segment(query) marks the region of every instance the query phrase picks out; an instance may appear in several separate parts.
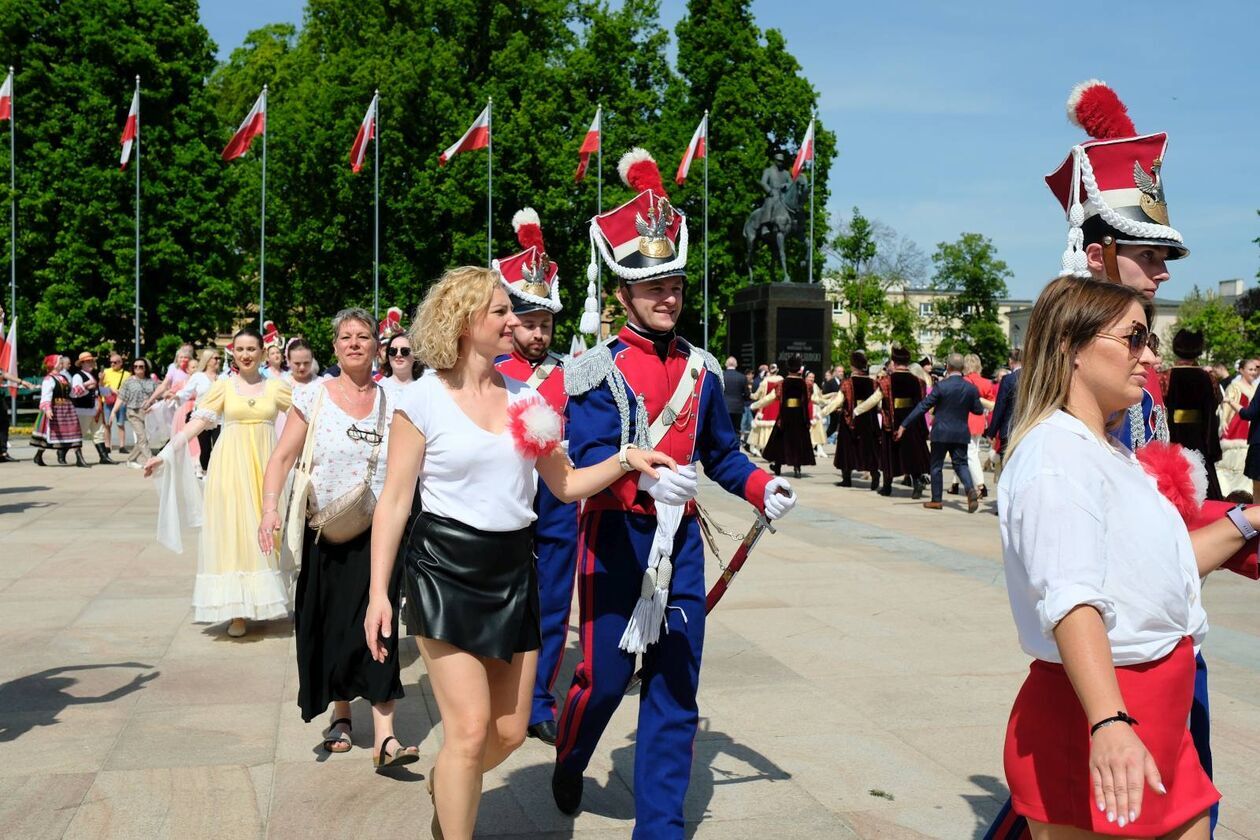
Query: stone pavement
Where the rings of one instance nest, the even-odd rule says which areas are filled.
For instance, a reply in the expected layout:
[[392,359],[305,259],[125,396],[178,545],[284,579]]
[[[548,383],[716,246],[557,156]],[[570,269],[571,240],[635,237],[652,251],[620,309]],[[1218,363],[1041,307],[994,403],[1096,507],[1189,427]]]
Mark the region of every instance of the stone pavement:
[[[430,807],[422,779],[441,738],[435,703],[413,643],[404,644],[406,698],[399,703],[399,735],[422,748],[422,763],[388,779],[370,767],[370,712],[363,702],[354,703],[355,751],[328,757],[319,748],[322,724],[304,725],[299,717],[291,624],[275,621],[239,641],[190,620],[196,548],[177,556],[154,544],[156,493],[136,472],[120,467],[36,468],[25,446],[15,448],[24,463],[0,465],[0,836],[18,838],[335,838],[427,836]],[[996,519],[985,511],[969,517],[952,501],[944,512],[925,512],[900,488],[892,501],[861,489],[837,489],[831,469],[819,466],[797,484],[801,504],[775,535],[767,535],[709,623],[700,701],[702,716],[687,810],[690,834],[699,838],[976,838],[1005,796],[1000,754],[1006,717],[1028,662],[1016,642],[1002,579]],[[1260,696],[1260,612],[1255,584],[1226,574],[1210,580],[1206,598],[1213,629],[1205,650],[1211,664],[1217,776],[1226,801],[1220,838],[1260,837]],[[599,839],[631,836],[635,699],[629,697],[614,719],[588,775],[584,811],[566,819],[550,803],[550,751],[532,739],[486,780],[478,836]],[[708,485],[701,496],[721,525],[742,532],[750,520],[748,508]],[[576,655],[572,644],[561,684],[566,684]]]

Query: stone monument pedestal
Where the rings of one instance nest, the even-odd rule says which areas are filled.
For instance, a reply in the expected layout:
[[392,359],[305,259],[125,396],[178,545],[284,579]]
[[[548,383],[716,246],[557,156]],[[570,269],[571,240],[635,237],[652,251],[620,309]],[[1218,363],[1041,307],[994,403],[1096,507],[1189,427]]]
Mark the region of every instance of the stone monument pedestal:
[[820,379],[827,368],[831,366],[832,346],[832,307],[821,284],[775,283],[748,286],[736,292],[729,312],[727,353],[737,358],[741,371],[765,363],[780,363],[786,356],[800,355],[807,369],[816,373]]

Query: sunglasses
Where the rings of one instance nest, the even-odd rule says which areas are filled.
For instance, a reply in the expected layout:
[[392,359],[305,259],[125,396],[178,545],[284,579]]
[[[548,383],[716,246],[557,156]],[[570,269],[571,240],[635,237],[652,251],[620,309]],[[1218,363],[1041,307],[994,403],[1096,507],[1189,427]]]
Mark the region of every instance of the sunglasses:
[[399,357],[406,358],[411,356],[412,349],[407,347],[391,347],[387,349],[387,355],[390,357]]
[[1148,348],[1158,356],[1160,343],[1158,335],[1151,333],[1147,327],[1135,322],[1131,333],[1119,336],[1107,333],[1099,333],[1098,337],[1108,338],[1126,344],[1130,356],[1135,359],[1140,357],[1144,349]]

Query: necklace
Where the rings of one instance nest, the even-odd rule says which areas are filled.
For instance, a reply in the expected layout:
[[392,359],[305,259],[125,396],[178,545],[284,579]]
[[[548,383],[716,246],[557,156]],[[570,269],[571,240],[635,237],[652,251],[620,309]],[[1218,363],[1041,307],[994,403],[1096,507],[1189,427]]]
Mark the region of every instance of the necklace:
[[[353,404],[354,400],[346,390],[342,381],[342,377],[338,377],[336,381],[339,389],[347,402]],[[357,391],[357,396],[361,397],[365,395],[369,389],[375,387],[376,383],[370,381],[367,385],[362,387],[355,385],[351,386]]]
[[[354,385],[352,382],[352,387],[361,394],[366,392],[370,389],[375,386],[376,382],[370,380],[367,384],[362,386]],[[339,385],[344,389],[343,381],[344,377],[339,376],[337,379]]]

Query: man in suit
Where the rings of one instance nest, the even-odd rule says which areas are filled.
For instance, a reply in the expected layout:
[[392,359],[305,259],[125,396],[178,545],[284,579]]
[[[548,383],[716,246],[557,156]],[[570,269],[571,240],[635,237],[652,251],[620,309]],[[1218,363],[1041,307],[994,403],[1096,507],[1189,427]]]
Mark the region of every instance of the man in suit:
[[723,372],[723,391],[725,405],[737,437],[740,433],[744,409],[751,402],[750,397],[751,393],[746,376],[736,368],[738,364],[736,357],[728,357],[725,362],[725,368]]
[[962,377],[963,356],[952,352],[947,359],[946,375],[900,424],[895,433],[895,439],[899,440],[909,425],[925,415],[928,410],[933,410],[935,419],[931,431],[931,501],[922,504],[925,509],[942,510],[943,484],[942,474],[946,453],[950,456],[954,470],[966,489],[969,514],[978,508],[978,496],[967,463],[967,447],[970,441],[968,414],[982,415],[984,411],[977,388]]
[[[843,366],[837,365],[829,370],[827,376],[819,388],[825,397],[830,398],[840,391],[844,370]],[[841,414],[837,411],[827,415],[826,439],[830,444],[836,440],[841,419]]]
[[1020,369],[1022,365],[1022,351],[1017,347],[1010,351],[1008,359],[1010,371],[1000,382],[988,425],[984,434],[992,443],[995,456],[994,476],[995,488],[1000,478],[1002,463],[1002,451],[1009,436],[1014,414]]

